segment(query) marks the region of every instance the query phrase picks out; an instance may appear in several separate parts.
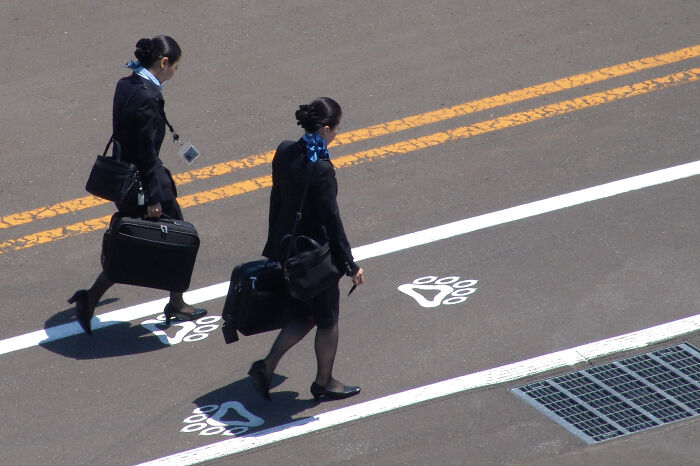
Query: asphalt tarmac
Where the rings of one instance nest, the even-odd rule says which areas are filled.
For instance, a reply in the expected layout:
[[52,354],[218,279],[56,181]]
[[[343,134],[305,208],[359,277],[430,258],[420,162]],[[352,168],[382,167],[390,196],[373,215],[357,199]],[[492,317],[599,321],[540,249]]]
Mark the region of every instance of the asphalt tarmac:
[[[700,130],[700,11],[697,1],[538,2],[276,1],[119,2],[103,5],[81,0],[0,3],[0,36],[2,40],[0,214],[0,465],[144,464],[319,464],[620,465],[695,464],[700,454],[697,417],[590,446],[512,394],[512,387],[686,341],[700,348],[697,164]],[[344,107],[339,142],[330,148],[340,187],[338,200],[348,236],[368,282],[341,300],[340,343],[333,375],[345,383],[363,386],[361,394],[348,400],[316,403],[308,392],[315,373],[312,334],[288,353],[277,368],[271,403],[254,393],[246,372],[253,361],[264,356],[275,336],[270,332],[225,345],[220,328],[226,285],[234,265],[259,258],[266,235],[271,153],[280,141],[300,137],[293,111],[318,96],[331,96]],[[114,207],[88,196],[83,187],[94,159],[110,137],[112,94],[139,37],[170,34],[184,49],[179,71],[163,88],[169,122],[202,153],[191,166],[177,156],[177,145],[165,140],[160,156],[176,177],[185,218],[196,226],[202,242],[187,298],[210,311],[206,318],[165,328],[159,321],[167,292],[119,285],[109,290],[97,310],[93,337],[80,332],[67,298],[97,277],[102,234]],[[463,375],[496,374],[501,368],[591,343],[602,351],[580,362],[528,366],[523,375],[486,378],[473,385],[460,385]],[[566,204],[558,196],[654,172],[677,166],[681,175]],[[599,342],[683,319],[675,333],[628,347]],[[444,235],[394,238],[466,219],[474,226]],[[550,206],[538,212],[532,203],[543,200]],[[375,243],[389,239],[390,251]],[[519,205],[520,218],[507,217]]]

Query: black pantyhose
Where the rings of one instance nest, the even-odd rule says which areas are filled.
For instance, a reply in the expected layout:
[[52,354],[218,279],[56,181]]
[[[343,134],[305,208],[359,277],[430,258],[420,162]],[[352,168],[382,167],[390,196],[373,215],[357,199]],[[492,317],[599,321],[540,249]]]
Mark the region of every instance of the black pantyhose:
[[94,308],[104,294],[114,283],[108,279],[105,273],[101,272],[93,284],[91,288],[87,290],[87,292],[89,299],[89,307],[94,310]]
[[[317,361],[316,383],[330,390],[341,390],[345,387],[339,382],[332,378],[332,371],[338,343],[338,324],[326,329],[317,329],[315,340],[315,350]],[[309,320],[293,320],[284,326],[265,359],[266,379],[270,379],[277,365],[284,354],[305,337],[314,326],[313,321]]]
[[295,320],[290,321],[283,327],[272,346],[265,360],[266,370],[266,375],[268,380],[274,371],[282,356],[290,349],[305,337],[315,324],[310,320]]
[[[94,310],[94,308],[104,294],[114,283],[108,279],[105,273],[101,271],[91,288],[87,291],[89,299],[89,307]],[[170,292],[170,304],[179,311],[188,312],[190,313],[194,311],[194,307],[184,302],[182,292]]]

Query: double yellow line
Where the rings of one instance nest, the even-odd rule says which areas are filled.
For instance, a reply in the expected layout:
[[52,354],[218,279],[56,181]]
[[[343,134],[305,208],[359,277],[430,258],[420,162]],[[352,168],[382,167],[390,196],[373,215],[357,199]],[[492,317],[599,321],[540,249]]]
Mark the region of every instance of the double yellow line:
[[[567,113],[648,93],[700,79],[700,67],[657,78],[543,106],[466,126],[464,126],[332,159],[337,168],[355,165],[379,158],[389,157],[414,151]],[[548,82],[525,88],[361,129],[339,134],[331,147],[374,138],[478,112],[577,87],[700,56],[700,44],[694,46]],[[13,250],[21,249],[107,228],[110,215],[28,235],[0,243],[0,254]],[[81,198],[42,207],[0,218],[0,230],[108,203],[91,195]],[[178,186],[194,181],[224,175],[268,163],[273,159],[274,150],[186,172],[173,176]],[[235,196],[271,186],[271,177],[267,175],[177,198],[183,208]]]

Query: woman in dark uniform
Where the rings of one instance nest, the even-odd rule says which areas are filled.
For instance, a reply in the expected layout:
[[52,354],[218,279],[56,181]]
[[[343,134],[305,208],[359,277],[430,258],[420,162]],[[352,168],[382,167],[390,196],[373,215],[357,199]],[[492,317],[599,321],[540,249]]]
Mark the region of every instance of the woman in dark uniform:
[[[364,270],[353,261],[350,245],[345,234],[336,199],[338,189],[334,169],[326,147],[336,136],[342,115],[341,107],[331,98],[322,97],[296,111],[297,124],[303,127],[305,133],[299,141],[282,143],[275,154],[272,164],[272,187],[270,201],[268,238],[263,253],[267,258],[278,261],[284,259],[281,245],[282,237],[291,232],[304,189],[312,169],[313,173],[297,230],[298,234],[310,237],[322,244],[328,241],[335,266],[352,278],[353,286],[364,283]],[[360,387],[346,386],[331,376],[338,343],[339,285],[335,285],[307,302],[293,300],[292,320],[282,329],[266,358],[255,362],[249,372],[255,389],[268,400],[271,377],[281,357],[316,325],[315,350],[317,361],[317,371],[315,380],[311,386],[311,393],[317,400],[323,397],[334,399],[346,398],[360,393]]]
[[[183,220],[181,209],[176,200],[177,192],[172,176],[159,157],[159,151],[165,135],[166,120],[161,89],[165,82],[172,78],[179,65],[181,50],[176,41],[170,37],[161,35],[150,39],[138,40],[134,54],[138,62],[130,61],[126,66],[134,70],[132,74],[119,80],[115,92],[113,104],[113,136],[121,145],[122,159],[137,166],[141,175],[145,197],[144,205],[117,203],[118,210],[134,216],[146,215],[151,218],[157,218],[164,214],[173,219]],[[87,334],[92,334],[90,324],[96,305],[104,294],[113,284],[102,271],[90,289],[77,291],[67,302],[76,304],[77,319]],[[196,309],[184,302],[182,292],[170,292],[170,301],[164,309],[167,323],[172,318],[192,320],[207,314],[204,309]]]

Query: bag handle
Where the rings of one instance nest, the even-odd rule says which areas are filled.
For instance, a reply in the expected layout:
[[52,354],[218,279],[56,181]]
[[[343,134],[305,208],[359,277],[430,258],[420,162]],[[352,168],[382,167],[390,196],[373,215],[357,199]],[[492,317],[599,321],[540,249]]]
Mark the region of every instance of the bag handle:
[[299,250],[299,243],[301,239],[307,242],[315,249],[322,247],[317,241],[310,237],[303,235],[292,237],[289,233],[282,238],[281,243],[283,248],[286,242],[291,240],[291,244],[289,246],[289,251],[292,251],[294,255],[297,255]]
[[149,218],[147,214],[143,214],[141,217],[143,221],[144,220],[152,221],[156,222],[162,219],[163,220],[175,220],[167,214],[161,212],[160,216],[155,218],[150,217]]
[[[311,244],[312,247],[316,249],[320,248],[321,246],[317,241],[310,237],[304,235],[300,235],[293,238],[291,234],[285,234],[282,238],[280,243],[283,250],[285,249],[285,244],[290,241],[289,249],[295,256],[299,250],[299,240],[304,240]],[[287,256],[287,261],[289,258]]]
[[109,148],[114,142],[113,157],[116,161],[121,161],[121,146],[119,142],[114,138],[113,134],[105,147],[105,148],[103,152],[102,157],[106,157]]

